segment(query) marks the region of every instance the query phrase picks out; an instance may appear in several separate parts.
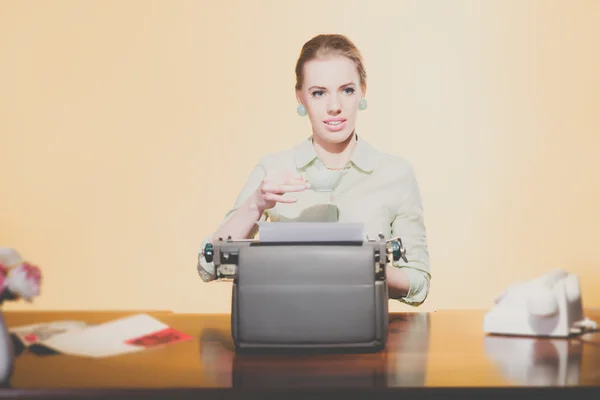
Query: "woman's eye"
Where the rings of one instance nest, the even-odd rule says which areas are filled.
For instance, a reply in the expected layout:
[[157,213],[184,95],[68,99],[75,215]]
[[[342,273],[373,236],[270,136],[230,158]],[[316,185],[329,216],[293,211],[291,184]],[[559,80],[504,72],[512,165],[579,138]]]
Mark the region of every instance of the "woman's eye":
[[313,97],[319,97],[323,95],[325,93],[322,91],[314,91],[312,94]]
[[356,91],[352,88],[345,88],[344,91],[344,93],[348,94],[352,94]]

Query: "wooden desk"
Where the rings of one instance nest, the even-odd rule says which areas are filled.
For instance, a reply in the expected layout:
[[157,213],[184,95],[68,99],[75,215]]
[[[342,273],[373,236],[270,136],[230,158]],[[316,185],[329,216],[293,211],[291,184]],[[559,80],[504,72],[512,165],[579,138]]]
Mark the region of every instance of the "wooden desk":
[[[440,397],[457,392],[461,399],[471,395],[479,397],[490,391],[504,391],[504,395],[532,398],[534,394],[576,396],[572,391],[595,391],[600,388],[600,334],[596,333],[569,340],[485,337],[482,332],[483,311],[442,311],[434,313],[390,314],[389,343],[385,351],[374,354],[266,355],[235,355],[230,335],[228,315],[201,315],[158,312],[150,314],[174,328],[194,336],[194,340],[132,354],[102,359],[91,359],[62,355],[39,356],[25,351],[17,356],[10,386],[0,390],[0,397],[41,398],[52,396],[57,398],[142,397],[184,398],[277,397],[329,398],[362,395],[375,398]],[[92,323],[98,323],[137,313],[133,311],[129,313],[95,312],[66,313],[5,312],[5,319],[9,327],[49,320],[77,319]],[[600,322],[600,311],[589,311],[585,315]],[[600,400],[599,392],[592,396]]]

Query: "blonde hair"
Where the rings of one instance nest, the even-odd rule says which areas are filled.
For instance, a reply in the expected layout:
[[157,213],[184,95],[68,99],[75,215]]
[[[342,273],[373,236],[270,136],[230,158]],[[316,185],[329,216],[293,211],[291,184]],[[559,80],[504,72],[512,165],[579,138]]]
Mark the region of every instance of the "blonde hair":
[[314,37],[304,44],[296,64],[295,70],[296,76],[296,83],[295,87],[298,91],[302,87],[303,79],[303,67],[306,62],[316,59],[331,56],[340,55],[348,58],[354,62],[357,68],[359,74],[361,86],[366,87],[366,79],[367,77],[361,54],[357,48],[348,38],[343,35],[337,34],[321,34]]

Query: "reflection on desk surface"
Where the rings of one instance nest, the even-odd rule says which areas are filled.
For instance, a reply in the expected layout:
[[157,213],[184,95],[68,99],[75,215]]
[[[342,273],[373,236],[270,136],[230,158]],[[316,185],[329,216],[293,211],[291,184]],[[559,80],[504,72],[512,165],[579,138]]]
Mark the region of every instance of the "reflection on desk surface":
[[320,354],[287,356],[283,354],[235,354],[233,342],[227,330],[204,330],[200,339],[201,362],[204,370],[218,385],[243,388],[252,387],[270,388],[293,387],[384,387],[421,386],[425,384],[429,338],[430,317],[428,313],[418,314],[392,315],[389,322],[388,344],[385,350],[377,353],[357,354]]
[[390,317],[388,344],[384,352],[360,354],[328,354],[296,355],[292,357],[284,355],[236,354],[228,331],[212,330],[203,332],[200,345],[202,368],[221,385],[237,387],[283,387],[290,386],[299,387],[310,386],[379,387],[402,386],[424,386],[427,365],[427,349],[429,345],[429,314],[417,314],[395,315]]
[[485,351],[494,361],[506,378],[515,384],[537,386],[565,386],[578,385],[580,381],[582,364],[582,348],[585,344],[577,338],[563,339],[550,339],[515,337],[487,336],[485,340]]

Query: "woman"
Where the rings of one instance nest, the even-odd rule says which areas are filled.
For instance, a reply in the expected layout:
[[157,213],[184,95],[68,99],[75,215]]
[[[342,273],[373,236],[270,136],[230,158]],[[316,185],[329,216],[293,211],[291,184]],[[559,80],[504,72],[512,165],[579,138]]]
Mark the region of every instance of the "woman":
[[[304,44],[296,66],[296,93],[299,115],[308,117],[312,126],[312,136],[290,149],[264,156],[254,169],[232,208],[216,232],[202,242],[202,249],[207,242],[230,236],[234,239],[253,238],[257,232],[256,221],[321,221],[362,222],[370,238],[382,233],[387,238],[400,236],[406,249],[407,262],[401,261],[392,263],[395,268],[386,268],[389,297],[416,306],[422,304],[430,291],[429,257],[419,188],[411,165],[403,158],[379,152],[358,136],[355,129],[358,112],[366,108],[366,73],[360,53],[351,41],[341,35],[319,35]],[[199,255],[198,272],[204,281],[211,281],[215,267]]]

